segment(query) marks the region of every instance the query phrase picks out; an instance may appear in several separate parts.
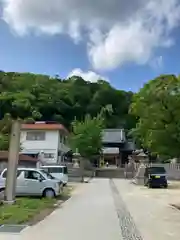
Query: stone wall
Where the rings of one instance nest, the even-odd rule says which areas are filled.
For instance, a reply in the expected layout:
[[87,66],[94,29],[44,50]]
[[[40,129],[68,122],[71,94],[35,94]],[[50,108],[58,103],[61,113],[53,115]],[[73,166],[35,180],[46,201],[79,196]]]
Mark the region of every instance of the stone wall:
[[168,178],[170,180],[180,180],[180,164],[163,164],[159,166],[164,166],[167,172]]
[[[165,164],[157,163],[154,163],[150,164],[147,165],[151,166],[161,166],[165,168],[167,173],[167,176],[169,180],[180,180],[180,164],[176,163],[169,163]],[[136,164],[136,172],[139,166],[139,164]]]
[[[80,182],[81,180],[81,171],[80,167],[74,167],[74,165],[72,164],[67,164],[68,170],[68,174],[69,182]],[[90,167],[84,169],[84,176],[85,178],[89,178],[94,176],[94,171],[93,169],[89,169],[89,168]]]
[[[95,176],[99,178],[131,178],[135,177],[136,174],[137,176],[138,167],[139,169],[140,164],[136,164],[135,166],[135,170],[133,170],[133,173],[129,168],[128,170],[125,168],[116,168],[118,169],[104,168],[96,169],[95,172]],[[180,164],[164,164],[158,163],[160,164],[147,164],[150,166],[161,166],[165,168],[167,173],[168,180],[180,180]],[[139,173],[141,180],[142,184],[144,181],[144,174],[143,169],[141,169],[141,173]]]
[[122,168],[112,169],[108,168],[110,169],[106,168],[101,168],[103,169],[96,169],[95,174],[96,177],[101,178],[124,178],[124,169]]

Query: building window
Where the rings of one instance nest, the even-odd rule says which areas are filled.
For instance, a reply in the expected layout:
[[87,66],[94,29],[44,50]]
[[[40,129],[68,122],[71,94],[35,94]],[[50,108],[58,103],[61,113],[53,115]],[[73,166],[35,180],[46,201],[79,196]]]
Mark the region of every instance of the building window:
[[44,158],[54,158],[55,156],[55,154],[53,153],[44,153]]
[[29,131],[31,132],[27,132],[26,139],[26,140],[33,141],[44,141],[45,139],[45,132],[39,132]]

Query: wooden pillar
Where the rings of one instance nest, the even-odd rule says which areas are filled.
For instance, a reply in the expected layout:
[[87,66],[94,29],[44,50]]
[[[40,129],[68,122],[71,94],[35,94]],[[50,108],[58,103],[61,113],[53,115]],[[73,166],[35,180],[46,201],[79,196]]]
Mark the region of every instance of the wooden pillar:
[[15,195],[16,185],[17,175],[16,177],[17,171],[17,167],[19,159],[20,138],[20,131],[21,125],[20,121],[13,121],[11,132],[10,142],[9,149],[8,163],[7,170],[6,184],[5,195],[5,202],[9,204],[13,204],[15,200]]
[[119,149],[119,154],[118,163],[118,167],[122,167],[122,154],[120,150],[120,147]]
[[122,167],[124,167],[125,163],[128,163],[128,153],[127,152],[123,152],[122,155]]
[[120,165],[118,163],[118,156],[115,157],[115,162],[116,166]]

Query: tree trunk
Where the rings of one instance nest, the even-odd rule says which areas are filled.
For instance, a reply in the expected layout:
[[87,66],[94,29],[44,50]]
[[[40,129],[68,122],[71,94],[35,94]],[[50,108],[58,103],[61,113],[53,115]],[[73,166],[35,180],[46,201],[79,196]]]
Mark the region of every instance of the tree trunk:
[[80,166],[81,178],[81,182],[84,182],[84,160],[81,156],[80,161]]

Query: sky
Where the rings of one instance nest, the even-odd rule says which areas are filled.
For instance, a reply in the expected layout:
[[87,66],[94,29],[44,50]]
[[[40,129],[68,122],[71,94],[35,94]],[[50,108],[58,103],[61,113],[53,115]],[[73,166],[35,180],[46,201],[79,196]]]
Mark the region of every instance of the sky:
[[110,82],[115,88],[133,91],[138,91],[148,81],[162,74],[179,74],[180,66],[179,58],[180,54],[180,0],[89,0],[0,0],[0,69],[6,71],[30,72],[46,74],[53,76],[57,74],[62,78],[67,78],[73,75],[82,76],[85,80],[95,82],[99,79],[103,79]]

